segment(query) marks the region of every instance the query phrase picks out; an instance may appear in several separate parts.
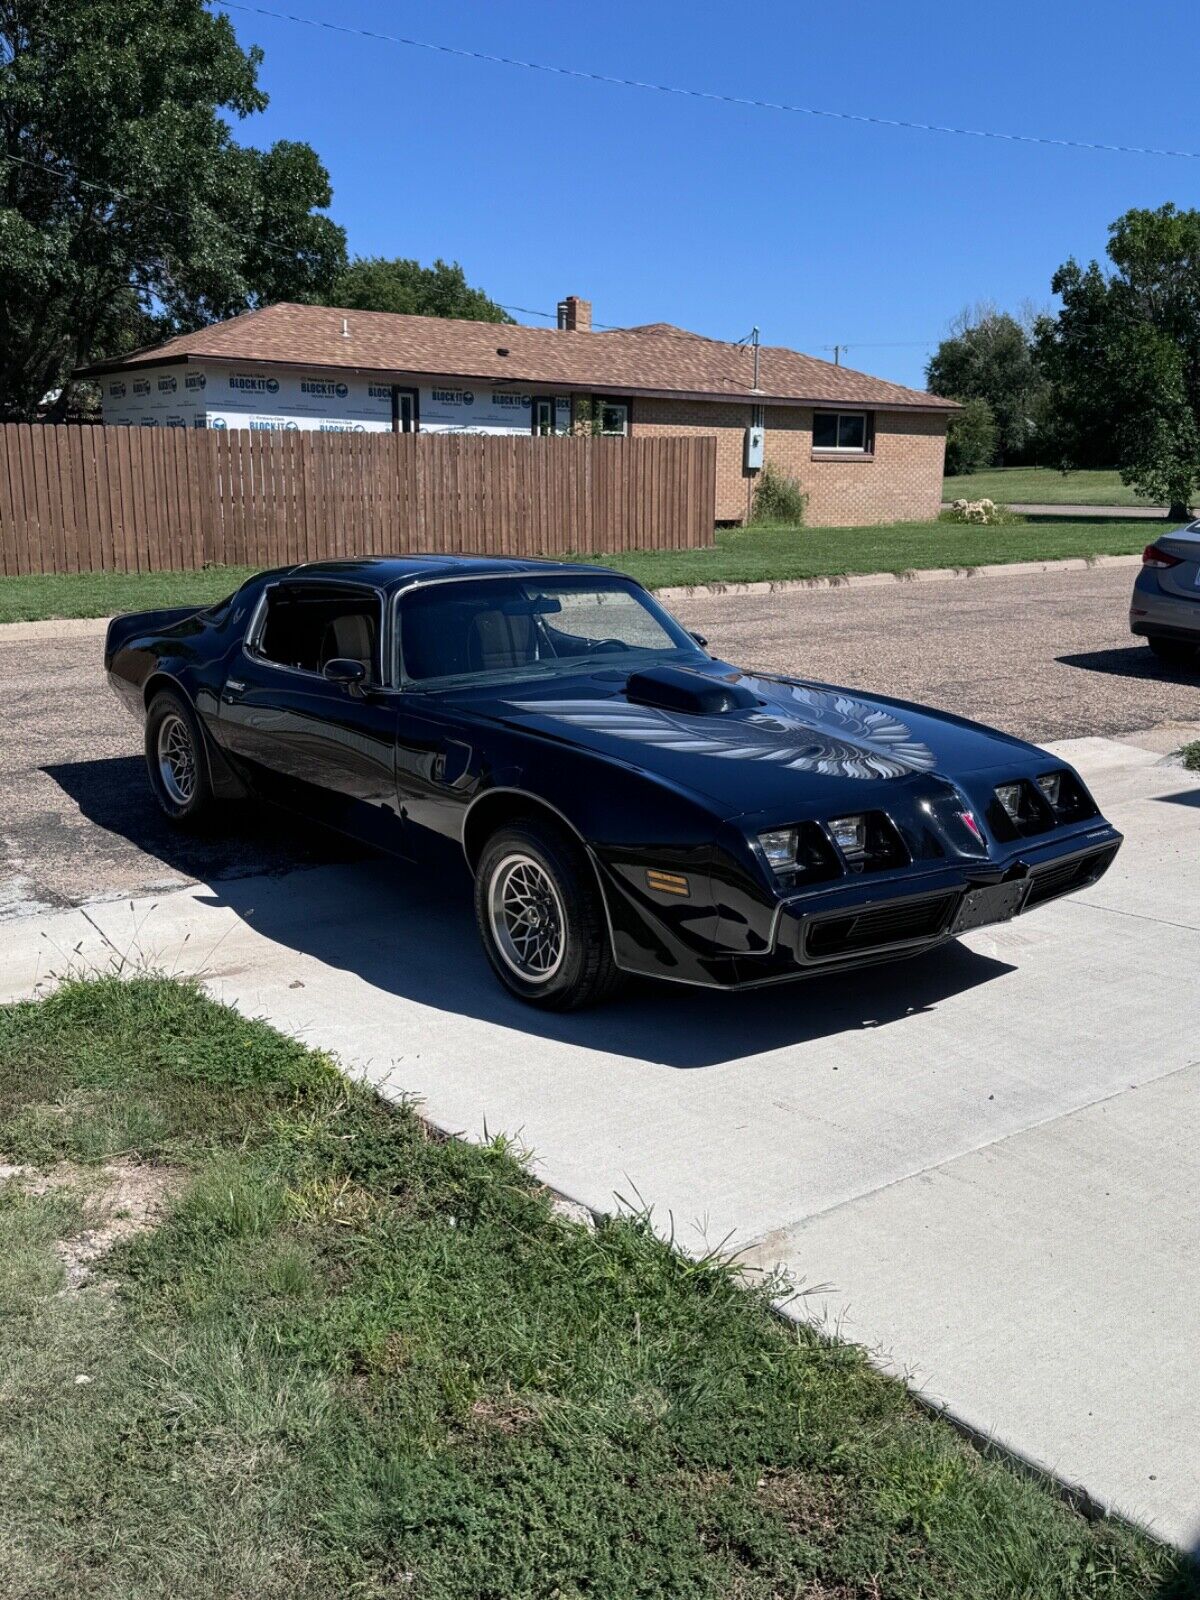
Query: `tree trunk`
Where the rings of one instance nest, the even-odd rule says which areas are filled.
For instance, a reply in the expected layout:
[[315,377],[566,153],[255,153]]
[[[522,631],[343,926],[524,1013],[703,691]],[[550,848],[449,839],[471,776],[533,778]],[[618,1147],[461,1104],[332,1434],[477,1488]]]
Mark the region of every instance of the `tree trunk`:
[[1190,522],[1192,518],[1190,508],[1186,503],[1173,501],[1168,509],[1168,520],[1172,522]]

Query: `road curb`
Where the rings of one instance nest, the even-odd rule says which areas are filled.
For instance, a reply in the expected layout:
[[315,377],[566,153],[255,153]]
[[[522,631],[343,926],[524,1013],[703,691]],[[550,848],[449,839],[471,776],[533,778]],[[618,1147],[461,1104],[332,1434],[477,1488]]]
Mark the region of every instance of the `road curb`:
[[56,638],[101,637],[105,634],[110,618],[79,618],[16,622],[0,624],[0,644],[27,642]]
[[805,591],[893,585],[899,583],[912,583],[1005,576],[1022,576],[1043,573],[1086,571],[1107,567],[1140,567],[1142,557],[1139,553],[1127,555],[1101,555],[1094,557],[950,567],[782,580],[739,583],[669,586],[656,589],[655,594],[664,600],[710,598],[728,595],[774,594]]
[[[1043,560],[885,572],[823,576],[802,579],[664,586],[653,591],[664,600],[712,598],[728,595],[750,595],[879,586],[908,583],[1091,570],[1106,567],[1134,567],[1141,564],[1141,554]],[[111,618],[103,617],[0,623],[0,643],[30,642],[57,637],[103,637]]]
[[[1167,521],[1170,508],[1163,506],[1131,506],[1077,505],[1059,502],[1004,502],[1005,509],[1022,516],[1034,516],[1045,519],[1051,518],[1097,520],[1132,520]],[[940,508],[944,512],[952,510],[955,502],[943,501]],[[964,496],[969,500],[978,497]]]

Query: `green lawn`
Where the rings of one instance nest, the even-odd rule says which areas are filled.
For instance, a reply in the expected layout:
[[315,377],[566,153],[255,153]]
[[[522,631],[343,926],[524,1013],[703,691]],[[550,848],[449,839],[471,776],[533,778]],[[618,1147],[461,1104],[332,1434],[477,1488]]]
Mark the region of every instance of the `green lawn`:
[[1135,506],[1149,503],[1122,483],[1116,470],[1084,470],[1067,473],[1048,467],[987,468],[965,476],[946,477],[943,487],[943,497],[948,503],[957,498],[978,499],[988,497],[999,503],[1117,506]]
[[[1117,1523],[1085,1521],[1041,1483],[979,1455],[855,1350],[784,1325],[770,1314],[766,1287],[746,1288],[726,1264],[675,1256],[637,1215],[588,1229],[564,1222],[500,1138],[484,1148],[433,1138],[415,1114],[341,1078],[328,1060],[173,983],[105,980],[70,985],[41,1002],[0,1009],[0,1156],[50,1172],[50,1184],[19,1175],[0,1185],[0,1562],[6,1596],[110,1600],[328,1600],[328,1596],[594,1600],[852,1600],[1179,1600],[1200,1593],[1194,1569]],[[91,1225],[115,1170],[170,1196],[155,1228],[117,1244],[83,1289],[64,1285],[62,1254]]]
[[[581,559],[608,564],[628,572],[650,587],[797,579],[853,573],[884,572],[1140,551],[1153,535],[1144,522],[1054,519],[1025,519],[1001,527],[971,528],[943,522],[846,529],[771,527],[717,530],[715,546],[701,550],[636,552]],[[208,603],[234,590],[252,571],[245,568],[218,568],[197,572],[135,574],[97,573],[0,579],[0,622],[50,618],[104,616],[123,611]]]
[[1141,551],[1153,535],[1144,522],[1065,520],[1024,520],[992,528],[973,528],[944,522],[903,524],[848,529],[757,527],[717,531],[715,548],[707,550],[636,552],[596,559],[618,566],[651,587],[755,581],[772,581],[875,572],[903,572],[922,568],[963,566]]

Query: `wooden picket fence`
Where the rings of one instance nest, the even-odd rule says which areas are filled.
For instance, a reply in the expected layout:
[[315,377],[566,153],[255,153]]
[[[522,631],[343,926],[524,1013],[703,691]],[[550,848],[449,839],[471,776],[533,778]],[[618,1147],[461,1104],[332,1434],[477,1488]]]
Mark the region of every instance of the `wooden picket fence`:
[[10,424],[0,426],[0,575],[192,569],[208,565],[269,566],[331,557],[423,551],[528,556],[707,546],[713,543],[716,465],[715,436],[629,438],[352,434]]

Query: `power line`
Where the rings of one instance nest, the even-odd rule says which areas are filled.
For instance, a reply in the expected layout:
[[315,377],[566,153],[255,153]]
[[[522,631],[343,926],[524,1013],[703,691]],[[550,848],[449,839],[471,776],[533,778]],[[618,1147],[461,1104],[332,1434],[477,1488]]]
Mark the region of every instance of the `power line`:
[[[11,155],[0,149],[0,159],[75,185],[114,200],[122,200],[128,205],[137,205],[184,222],[195,222],[186,212],[151,200],[142,200],[110,184],[102,184],[45,162],[32,162],[23,155]],[[214,215],[205,221],[256,249],[294,260],[300,251],[254,234],[244,234]],[[654,339],[710,339],[711,344],[730,344],[735,347],[747,345],[754,334],[748,332],[740,339],[711,339],[710,334],[692,333],[685,329],[655,328]],[[558,314],[549,310],[535,310],[530,306],[507,306],[496,300],[500,310],[511,310],[521,317],[543,317],[549,322],[557,322]],[[633,333],[631,327],[614,322],[596,322],[591,325],[608,333]],[[896,349],[907,344],[934,344],[934,339],[902,339],[890,345]],[[821,350],[851,350],[850,344],[822,344]],[[883,344],[875,340],[874,349],[883,349]]]
[[[10,162],[119,201],[139,206],[190,224],[196,220],[186,213],[157,202],[145,201],[113,186],[96,182],[48,163],[39,162],[0,151],[0,160]],[[205,224],[222,229],[231,237],[273,254],[294,260],[300,249],[236,230],[217,216],[209,216]],[[496,302],[503,310],[556,322],[558,314],[526,307]],[[691,340],[709,338],[683,330],[673,333],[669,330],[656,330],[656,337],[677,337]],[[633,331],[627,327],[596,322],[592,326],[605,331]],[[710,342],[727,343],[732,341],[713,340]],[[741,346],[745,340],[733,342]]]
[[495,65],[512,67],[612,86],[642,90],[741,107],[890,128],[1094,152],[1200,160],[1200,152],[1118,144],[938,124],[766,100],[618,76],[491,53],[406,36],[389,34],[275,10],[234,0],[212,0],[219,7],[367,39]]
[[846,350],[854,348],[904,348],[925,347],[940,342],[936,339],[893,341],[844,341],[837,345],[829,344],[820,347],[824,349],[837,349]]

